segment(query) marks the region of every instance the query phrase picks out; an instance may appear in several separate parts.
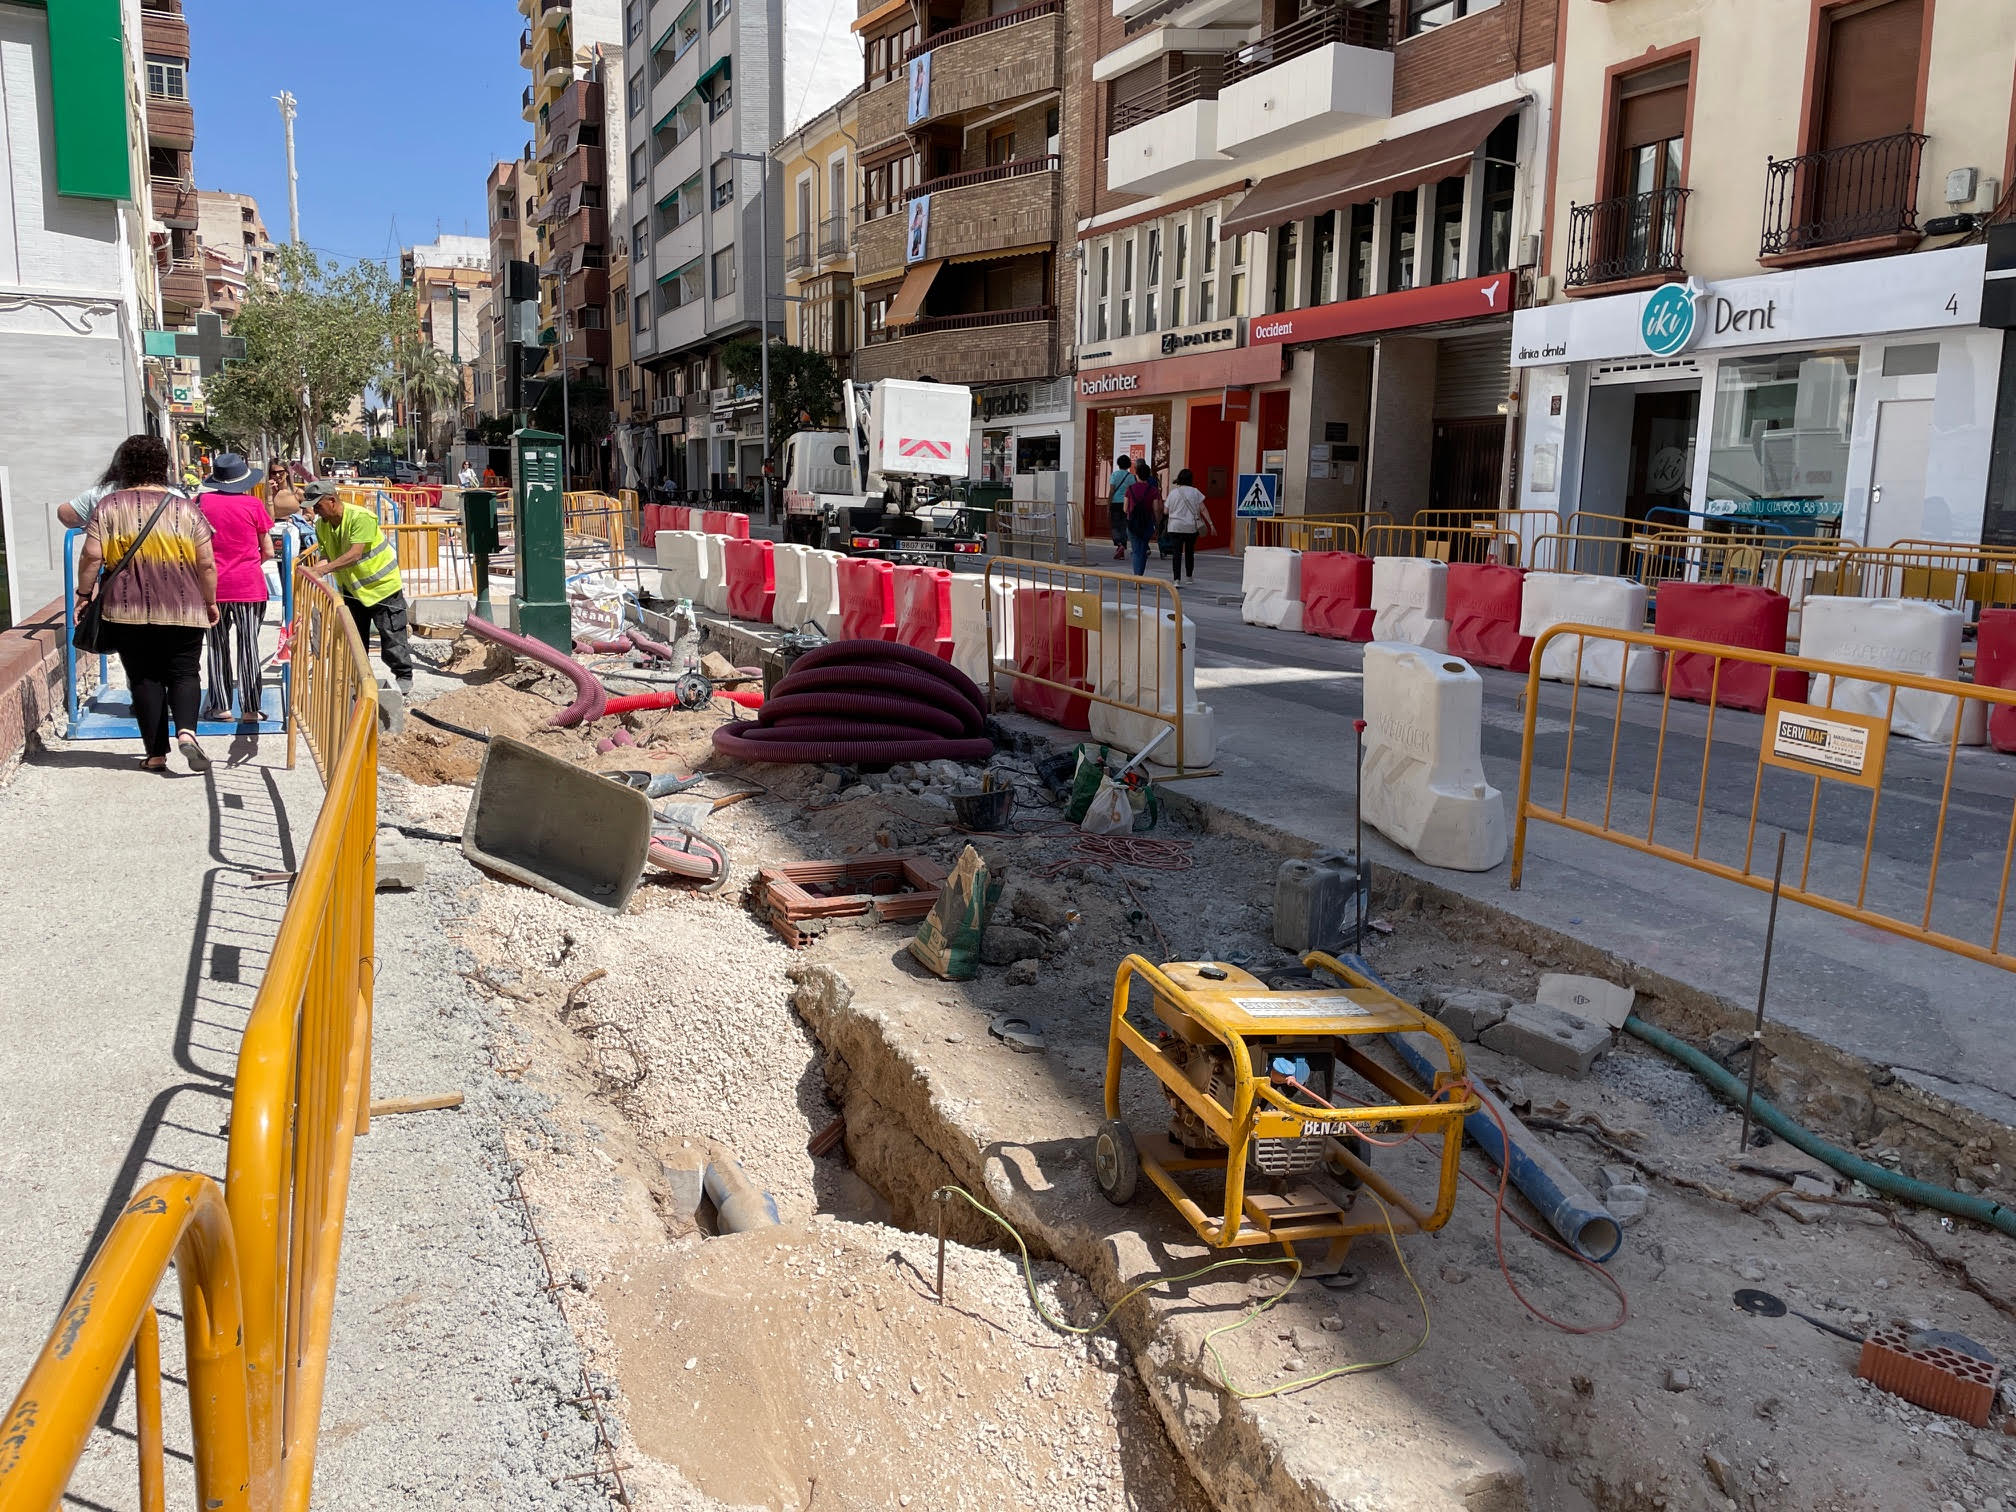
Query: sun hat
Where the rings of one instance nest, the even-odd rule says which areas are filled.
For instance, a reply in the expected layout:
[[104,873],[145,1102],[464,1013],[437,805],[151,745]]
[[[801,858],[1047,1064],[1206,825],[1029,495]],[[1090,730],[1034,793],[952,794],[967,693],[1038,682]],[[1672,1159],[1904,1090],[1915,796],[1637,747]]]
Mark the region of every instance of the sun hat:
[[210,475],[203,479],[201,486],[207,490],[226,493],[240,494],[250,492],[265,476],[264,469],[251,467],[242,455],[221,451],[212,458]]

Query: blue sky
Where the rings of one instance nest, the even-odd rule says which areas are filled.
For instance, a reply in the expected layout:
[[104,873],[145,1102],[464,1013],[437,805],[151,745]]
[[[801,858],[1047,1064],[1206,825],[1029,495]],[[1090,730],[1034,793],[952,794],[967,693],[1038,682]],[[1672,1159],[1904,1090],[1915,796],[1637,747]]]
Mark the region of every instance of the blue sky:
[[517,111],[526,77],[516,51],[523,18],[504,0],[342,0],[342,4],[311,4],[298,0],[184,0],[191,36],[190,90],[196,117],[195,177],[198,187],[253,194],[274,240],[288,238],[283,130],[274,97],[287,88],[297,96],[296,143],[303,239],[318,250],[350,257],[396,257],[398,246],[429,242],[440,232],[486,235],[485,180],[494,161],[519,154],[530,130]]

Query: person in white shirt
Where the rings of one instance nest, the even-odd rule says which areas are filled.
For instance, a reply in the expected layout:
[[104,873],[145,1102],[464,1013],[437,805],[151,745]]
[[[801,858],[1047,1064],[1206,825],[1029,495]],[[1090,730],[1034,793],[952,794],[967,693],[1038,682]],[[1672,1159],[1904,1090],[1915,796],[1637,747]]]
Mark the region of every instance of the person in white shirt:
[[476,488],[478,481],[478,476],[470,462],[465,459],[458,476],[458,484],[465,489]]
[[1171,560],[1173,581],[1182,582],[1186,572],[1195,581],[1195,550],[1198,534],[1213,528],[1203,493],[1194,486],[1192,471],[1184,469],[1179,472],[1165,503],[1164,530],[1165,548]]

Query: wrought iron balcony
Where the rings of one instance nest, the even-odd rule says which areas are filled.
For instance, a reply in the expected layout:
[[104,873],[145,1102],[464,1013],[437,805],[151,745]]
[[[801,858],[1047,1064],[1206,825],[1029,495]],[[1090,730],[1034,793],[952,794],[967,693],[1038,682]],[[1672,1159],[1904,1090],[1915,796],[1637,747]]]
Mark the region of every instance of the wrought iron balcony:
[[921,196],[1038,173],[1056,170],[1061,163],[1058,155],[1047,155],[943,175],[916,185],[906,191],[906,199],[913,200]]
[[1928,138],[1919,132],[1898,134],[1786,159],[1767,159],[1767,176],[1760,259],[1795,257],[1830,247],[1884,238],[1908,238],[1918,235],[1916,202],[1922,149]]
[[1218,60],[1214,59],[1207,63],[1180,73],[1156,88],[1114,107],[1109,125],[1109,136],[1144,123],[1180,106],[1217,98],[1226,72]]
[[1385,52],[1392,47],[1391,15],[1383,8],[1351,9],[1333,7],[1314,12],[1240,49],[1224,64],[1223,81],[1226,86],[1333,43]]
[[907,51],[906,61],[942,46],[1059,12],[1062,8],[1061,0],[1036,0],[1034,3],[935,32]]
[[1621,196],[1585,205],[1571,205],[1565,283],[1570,288],[1648,277],[1671,278],[1683,274],[1684,216],[1689,189],[1671,188]]
[[847,215],[842,210],[820,221],[819,244],[820,255],[824,257],[843,256],[847,250]]
[[785,254],[785,267],[787,272],[794,271],[805,268],[811,260],[810,247],[811,237],[809,232],[802,231],[792,235],[786,239]]
[[928,332],[975,329],[1049,321],[1055,318],[1054,306],[1042,306],[935,316],[924,316],[906,325],[881,327],[869,336],[870,344],[881,344]]

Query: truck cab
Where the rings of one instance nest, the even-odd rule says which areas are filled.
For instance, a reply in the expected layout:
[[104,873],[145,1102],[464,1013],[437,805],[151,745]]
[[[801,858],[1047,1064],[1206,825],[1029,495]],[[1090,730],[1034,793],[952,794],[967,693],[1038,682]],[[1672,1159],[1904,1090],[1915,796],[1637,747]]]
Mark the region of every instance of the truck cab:
[[792,519],[813,520],[821,515],[823,498],[837,502],[851,501],[858,491],[855,465],[845,431],[799,431],[786,439],[780,472],[787,526]]

